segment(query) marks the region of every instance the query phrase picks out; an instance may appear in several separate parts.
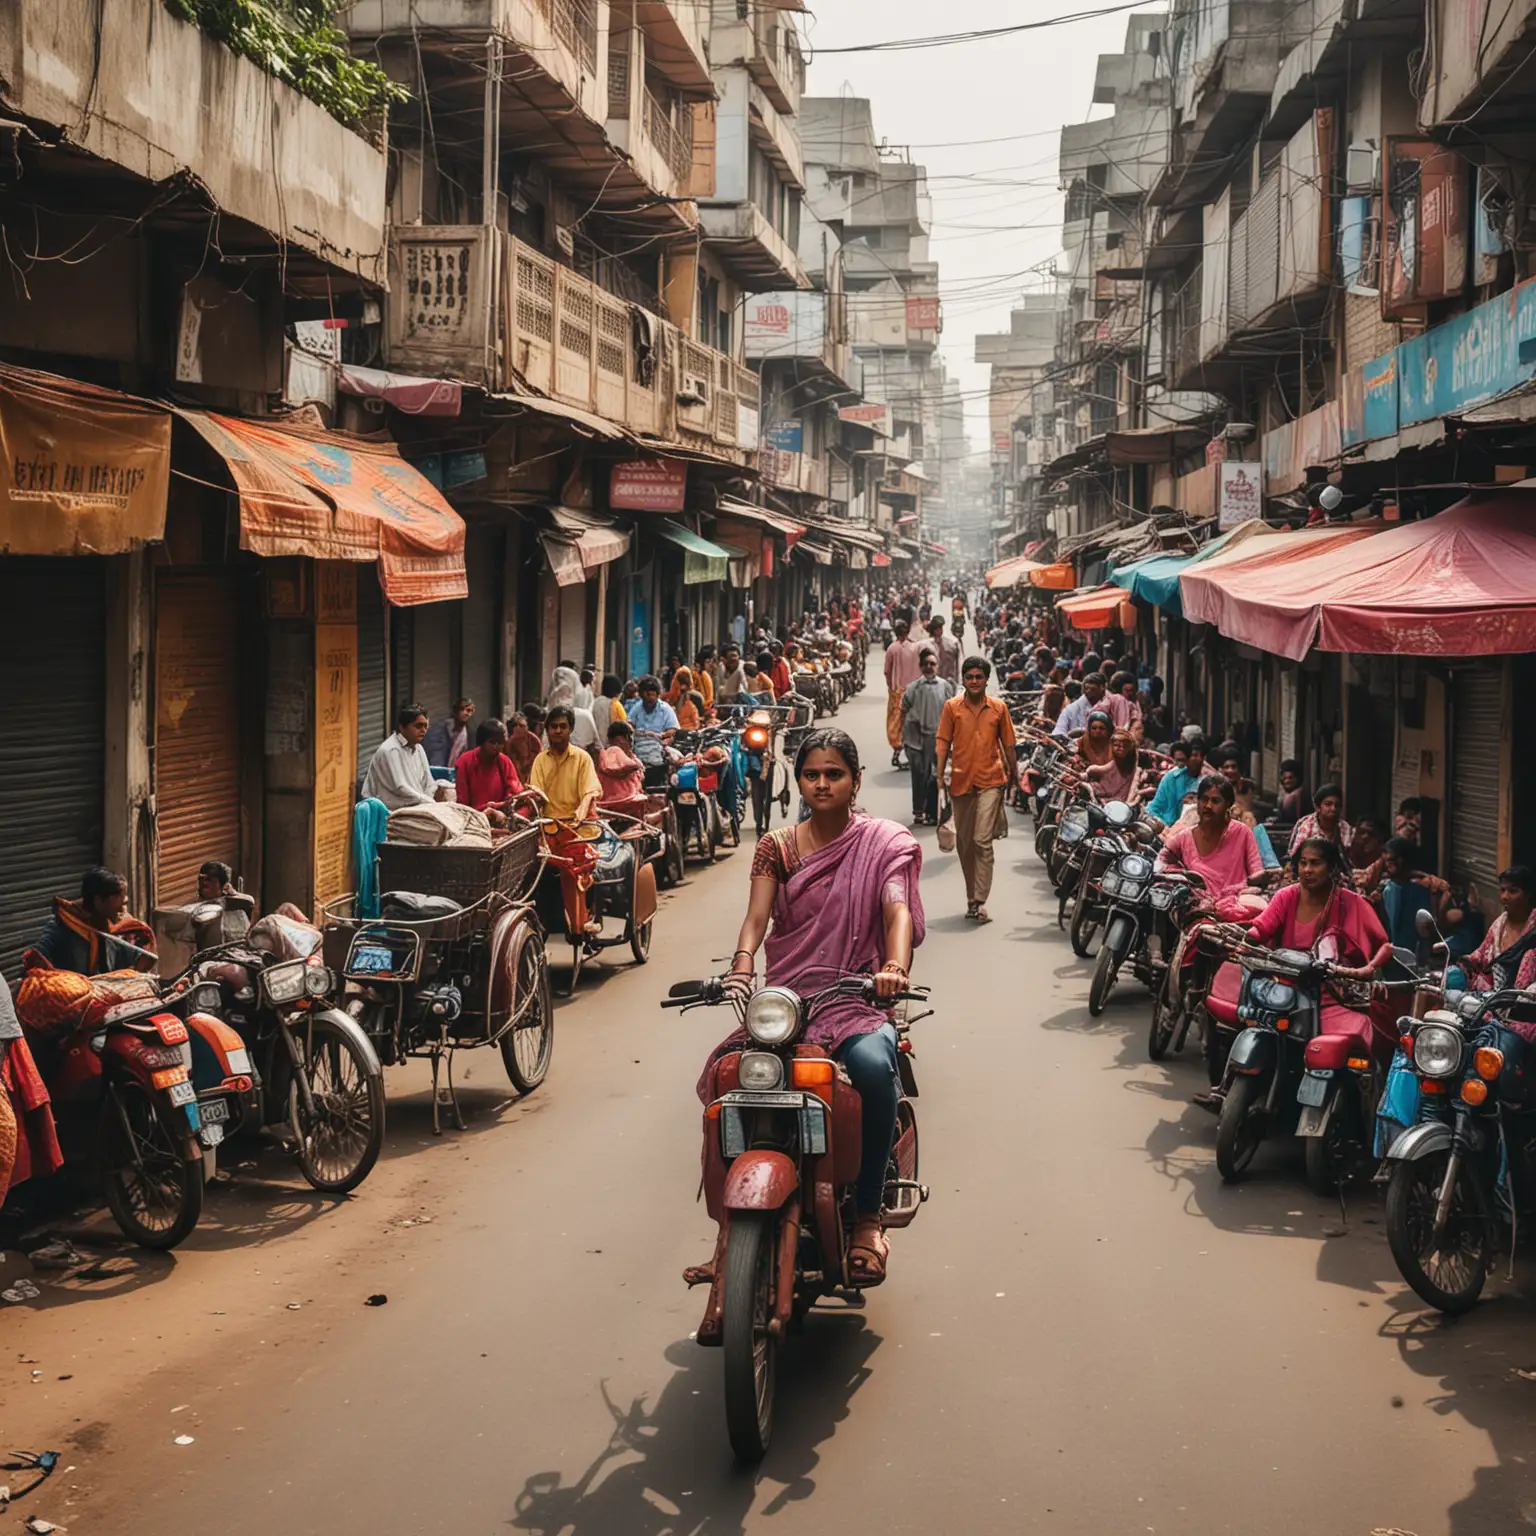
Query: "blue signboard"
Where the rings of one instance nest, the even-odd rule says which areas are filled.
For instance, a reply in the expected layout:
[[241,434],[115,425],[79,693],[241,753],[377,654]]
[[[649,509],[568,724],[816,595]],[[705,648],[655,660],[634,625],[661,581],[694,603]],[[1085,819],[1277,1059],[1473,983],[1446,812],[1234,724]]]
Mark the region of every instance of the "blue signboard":
[[763,448],[783,452],[799,454],[803,452],[804,429],[801,420],[773,423],[762,432],[761,443]]
[[629,670],[632,677],[643,677],[651,671],[651,649],[648,602],[638,598],[633,601],[630,637]]

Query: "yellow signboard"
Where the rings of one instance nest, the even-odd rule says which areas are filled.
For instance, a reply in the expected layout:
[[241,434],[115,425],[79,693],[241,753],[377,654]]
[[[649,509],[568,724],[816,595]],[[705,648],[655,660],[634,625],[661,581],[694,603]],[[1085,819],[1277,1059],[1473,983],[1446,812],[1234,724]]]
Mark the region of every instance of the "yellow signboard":
[[[317,916],[322,905],[350,891],[349,875],[354,786],[357,758],[357,633],[355,621],[317,623],[315,633],[315,790],[313,822],[314,902]],[[320,604],[320,612],[345,612],[349,604],[337,601],[338,569],[347,579],[354,579],[351,566],[322,562],[317,573],[317,592],[332,599]]]

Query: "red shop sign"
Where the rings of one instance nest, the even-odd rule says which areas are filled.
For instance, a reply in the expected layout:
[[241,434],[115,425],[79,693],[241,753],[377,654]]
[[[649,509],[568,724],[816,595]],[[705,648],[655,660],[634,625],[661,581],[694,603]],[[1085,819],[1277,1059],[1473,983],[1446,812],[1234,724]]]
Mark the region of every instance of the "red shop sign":
[[609,495],[610,507],[614,510],[634,511],[681,512],[685,509],[687,482],[687,462],[662,459],[646,459],[612,465]]

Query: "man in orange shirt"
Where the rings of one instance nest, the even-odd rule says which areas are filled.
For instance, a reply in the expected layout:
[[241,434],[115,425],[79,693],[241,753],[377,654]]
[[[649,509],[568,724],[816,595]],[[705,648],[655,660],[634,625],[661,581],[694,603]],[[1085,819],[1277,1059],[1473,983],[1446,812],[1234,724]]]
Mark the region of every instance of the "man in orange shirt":
[[949,766],[957,851],[967,886],[967,918],[982,924],[991,921],[984,905],[990,893],[994,868],[993,842],[1003,810],[1003,791],[1015,769],[1015,737],[1011,717],[1002,701],[987,695],[991,664],[975,656],[966,659],[962,668],[963,693],[944,704],[937,733],[937,776],[941,783]]

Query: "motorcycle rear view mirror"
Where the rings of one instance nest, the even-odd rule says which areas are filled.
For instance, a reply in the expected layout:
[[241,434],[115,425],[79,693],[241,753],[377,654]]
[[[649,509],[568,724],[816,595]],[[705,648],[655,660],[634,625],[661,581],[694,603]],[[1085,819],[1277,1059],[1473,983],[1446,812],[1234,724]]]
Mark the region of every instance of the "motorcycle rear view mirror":
[[668,997],[674,999],[688,999],[700,997],[704,992],[705,982],[694,980],[675,983],[669,990]]
[[1438,940],[1441,936],[1437,925],[1431,912],[1422,908],[1415,915],[1415,925],[1418,935],[1422,938]]

